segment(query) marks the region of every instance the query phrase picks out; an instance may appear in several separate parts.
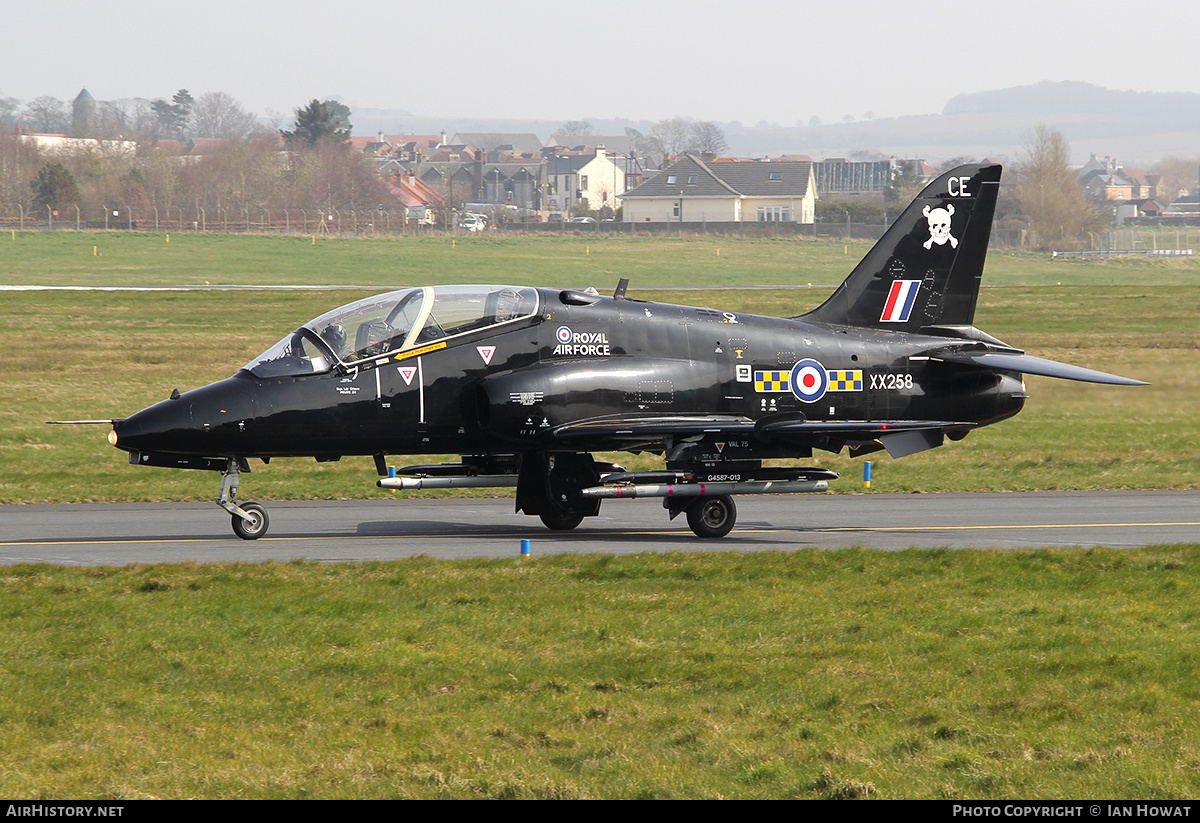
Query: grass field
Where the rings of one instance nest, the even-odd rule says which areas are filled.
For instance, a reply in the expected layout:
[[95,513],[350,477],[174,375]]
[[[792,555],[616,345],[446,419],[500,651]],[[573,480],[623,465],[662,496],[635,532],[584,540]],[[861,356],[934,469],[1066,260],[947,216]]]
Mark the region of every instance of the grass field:
[[[0,234],[0,282],[7,285],[130,286],[261,285],[359,285],[384,288],[426,284],[508,282],[524,285],[579,287],[590,285],[609,292],[620,277],[628,277],[633,288],[837,285],[869,249],[871,243],[800,239],[749,239],[702,237],[564,237],[509,235],[477,237],[323,238],[190,234],[131,233],[19,232]],[[1125,258],[1102,261],[1051,261],[1050,256],[994,251],[988,257],[986,285],[1161,285],[1194,284],[1200,274],[1200,258],[1165,260]]]
[[1193,642],[1200,613],[1200,565],[1195,547],[1139,550],[832,552],[644,555],[449,562],[424,559],[368,564],[179,565],[120,569],[11,568],[0,577],[0,794],[12,798],[1037,798],[1190,799],[1200,794],[1200,699]]
[[[1196,639],[1200,546],[1134,550],[720,553],[491,561],[67,568],[16,565],[0,574],[0,796],[25,798],[341,797],[690,798],[1193,798],[1200,792]],[[502,239],[325,240],[66,234],[0,236],[0,282],[9,285],[170,285],[223,283],[364,285],[360,291],[3,292],[0,373],[0,503],[215,498],[215,474],[134,468],[105,441],[106,427],[49,427],[43,420],[121,416],[181,390],[225,377],[299,323],[364,293],[421,282],[507,282],[608,287],[630,276],[634,296],[770,314],[794,314],[819,303],[866,249],[807,241]],[[1200,267],[1190,261],[1080,263],[996,253],[990,259],[976,325],[1035,354],[1153,381],[1136,390],[1030,378],[1031,398],[1021,416],[929,453],[875,463],[875,491],[1195,487],[1200,484],[1200,427],[1194,411],[1200,372]],[[245,492],[259,499],[379,496],[369,459],[276,461],[242,480]],[[842,491],[858,491],[858,461],[824,454],[811,462],[843,472]],[[684,284],[725,287],[717,291],[679,291]]]

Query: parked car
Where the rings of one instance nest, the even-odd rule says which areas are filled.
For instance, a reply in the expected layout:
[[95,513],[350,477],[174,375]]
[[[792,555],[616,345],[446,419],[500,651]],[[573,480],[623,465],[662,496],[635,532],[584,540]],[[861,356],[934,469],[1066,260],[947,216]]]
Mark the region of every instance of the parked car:
[[593,224],[597,222],[595,218],[584,216],[572,218],[569,222],[573,223],[588,224]]
[[560,223],[564,221],[563,215],[560,213],[551,213],[548,217],[548,222],[555,223]]
[[485,216],[471,213],[466,213],[460,219],[458,223],[458,228],[468,231],[475,232],[484,231],[487,226],[487,220]]

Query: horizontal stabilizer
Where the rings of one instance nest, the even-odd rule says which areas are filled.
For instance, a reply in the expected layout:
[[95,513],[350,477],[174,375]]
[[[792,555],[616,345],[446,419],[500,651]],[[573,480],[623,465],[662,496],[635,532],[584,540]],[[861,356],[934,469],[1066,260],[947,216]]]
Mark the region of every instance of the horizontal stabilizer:
[[943,361],[1025,374],[1104,384],[1137,386],[1150,384],[1145,382],[1082,367],[1041,358],[1026,354],[1001,353],[986,352],[966,352],[931,355]]

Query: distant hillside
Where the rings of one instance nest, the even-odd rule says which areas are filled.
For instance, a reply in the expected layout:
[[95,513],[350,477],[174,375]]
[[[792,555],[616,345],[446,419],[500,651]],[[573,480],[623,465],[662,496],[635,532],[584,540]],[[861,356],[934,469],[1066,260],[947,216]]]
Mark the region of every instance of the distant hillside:
[[1176,127],[1183,122],[1200,121],[1200,93],[1163,93],[1110,90],[1093,84],[1075,81],[1051,82],[1045,81],[1034,85],[956,95],[943,108],[944,115],[1015,113],[1094,114],[1122,117],[1169,118]]
[[[1040,123],[1060,130],[1072,144],[1074,162],[1081,164],[1092,154],[1113,156],[1130,165],[1150,165],[1170,154],[1193,157],[1200,153],[1200,94],[1115,91],[1084,82],[1044,82],[1033,85],[958,95],[948,101],[942,113],[812,125],[723,124],[731,155],[751,156],[807,154],[816,159],[843,156],[890,156],[927,159],[935,163],[954,157],[968,156],[1008,161],[1018,156],[1029,132]],[[443,128],[448,132],[533,132],[545,141],[562,121],[534,120],[492,120],[470,117],[414,115],[404,112],[364,109],[354,115],[355,134],[412,132],[436,135]],[[589,118],[596,134],[623,134],[627,126],[647,134],[653,123],[602,118]]]

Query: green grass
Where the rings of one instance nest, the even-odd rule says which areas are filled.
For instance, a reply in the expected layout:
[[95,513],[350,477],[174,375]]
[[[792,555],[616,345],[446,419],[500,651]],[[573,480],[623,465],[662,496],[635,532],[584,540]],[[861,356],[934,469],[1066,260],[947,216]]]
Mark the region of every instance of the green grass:
[[1200,546],[1135,550],[716,553],[447,562],[422,559],[384,563],[129,567],[124,569],[10,568],[1,578],[0,795],[26,798],[779,798],[1191,798],[1200,793],[1200,703],[1192,641],[1200,611]]
[[[424,284],[513,282],[519,284],[583,287],[611,290],[620,277],[628,277],[634,289],[692,286],[832,286],[840,283],[872,245],[863,241],[841,242],[822,239],[742,239],[738,238],[510,235],[479,237],[319,238],[175,233],[170,235],[129,232],[0,232],[0,279],[7,285],[173,286],[190,285],[360,285],[383,288]],[[1200,273],[1200,259],[1148,260],[1144,258],[1053,262],[1049,256],[992,250],[984,283],[991,285],[1119,285],[1134,282],[1146,285],[1195,284]]]

